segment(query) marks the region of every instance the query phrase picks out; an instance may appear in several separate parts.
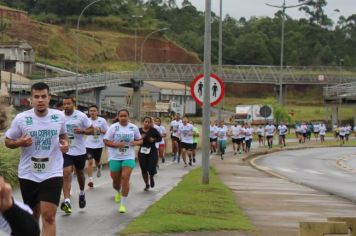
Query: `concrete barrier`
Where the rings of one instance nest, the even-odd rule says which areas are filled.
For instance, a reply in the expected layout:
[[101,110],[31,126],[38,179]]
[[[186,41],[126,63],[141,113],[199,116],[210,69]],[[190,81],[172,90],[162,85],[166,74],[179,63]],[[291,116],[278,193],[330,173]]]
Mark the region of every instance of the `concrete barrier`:
[[299,236],[315,236],[334,235],[349,235],[348,232],[348,227],[346,223],[344,222],[333,222],[329,221],[331,222],[300,222],[299,232]]
[[328,221],[335,222],[342,222],[346,223],[346,224],[350,231],[350,236],[356,236],[356,217],[328,217]]

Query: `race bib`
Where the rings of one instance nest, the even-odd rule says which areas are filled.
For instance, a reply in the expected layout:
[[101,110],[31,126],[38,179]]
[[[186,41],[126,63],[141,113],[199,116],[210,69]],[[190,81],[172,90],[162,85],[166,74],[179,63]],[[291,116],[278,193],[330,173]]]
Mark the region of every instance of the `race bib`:
[[140,153],[145,154],[149,154],[151,150],[151,148],[143,147],[140,148]]
[[129,146],[125,146],[124,148],[118,148],[118,154],[121,156],[125,156],[129,154]]
[[48,172],[50,164],[49,163],[49,158],[40,158],[32,157],[31,160],[31,164],[30,168],[31,172],[37,173],[41,173]]

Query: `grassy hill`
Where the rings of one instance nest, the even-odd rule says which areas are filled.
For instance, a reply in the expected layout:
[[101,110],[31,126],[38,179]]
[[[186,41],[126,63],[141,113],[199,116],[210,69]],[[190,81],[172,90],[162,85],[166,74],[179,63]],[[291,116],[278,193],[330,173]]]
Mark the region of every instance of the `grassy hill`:
[[[3,19],[7,26],[1,37],[2,42],[26,40],[35,50],[37,62],[41,62],[75,71],[76,65],[76,29],[43,23],[29,19],[16,20],[12,19]],[[79,31],[80,58],[79,71],[86,73],[104,71],[118,71],[133,70],[135,67],[135,36],[129,33],[125,33],[96,28],[88,30],[83,29]],[[144,46],[143,61],[157,63],[199,63],[200,61],[196,54],[188,51],[158,33],[156,33],[146,41]],[[137,37],[137,54],[138,62],[141,57],[140,53],[143,40],[151,31],[147,32],[140,31]],[[12,11],[8,7],[2,9]]]

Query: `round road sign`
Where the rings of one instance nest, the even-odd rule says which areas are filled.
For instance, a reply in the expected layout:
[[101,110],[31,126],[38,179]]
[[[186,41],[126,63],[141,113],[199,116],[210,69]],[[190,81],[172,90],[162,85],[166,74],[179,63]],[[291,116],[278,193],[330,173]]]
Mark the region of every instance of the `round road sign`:
[[[222,80],[215,74],[211,74],[210,77],[210,87],[209,85],[210,93],[210,105],[213,106],[217,105],[220,102],[224,95],[225,90],[224,89],[224,84]],[[205,86],[204,85],[204,75],[200,74],[192,81],[191,86],[191,94],[195,101],[196,101],[201,107],[203,103],[204,91]]]
[[269,117],[271,115],[272,111],[270,107],[266,105],[265,105],[261,107],[259,111],[260,115],[265,118]]

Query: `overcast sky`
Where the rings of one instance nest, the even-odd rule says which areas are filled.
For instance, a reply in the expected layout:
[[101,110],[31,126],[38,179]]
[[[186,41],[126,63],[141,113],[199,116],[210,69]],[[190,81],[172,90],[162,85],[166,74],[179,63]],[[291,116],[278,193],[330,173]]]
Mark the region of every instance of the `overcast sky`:
[[[229,14],[230,15],[237,19],[241,17],[248,19],[252,16],[266,16],[273,17],[275,12],[279,9],[269,7],[264,4],[267,3],[274,5],[282,5],[283,0],[223,0],[223,15]],[[327,0],[328,4],[325,10],[328,16],[336,22],[340,15],[344,15],[346,17],[356,13],[356,0]],[[298,7],[293,9],[287,9],[285,13],[294,18],[301,18],[305,17],[305,14],[298,11]],[[193,5],[197,7],[198,10],[205,11],[205,0],[189,0]],[[219,16],[219,0],[211,0],[212,4],[212,10]],[[298,4],[298,0],[286,0],[286,5],[294,5]],[[177,0],[178,5],[181,6],[182,0]],[[334,11],[336,9],[341,11],[338,13]]]

